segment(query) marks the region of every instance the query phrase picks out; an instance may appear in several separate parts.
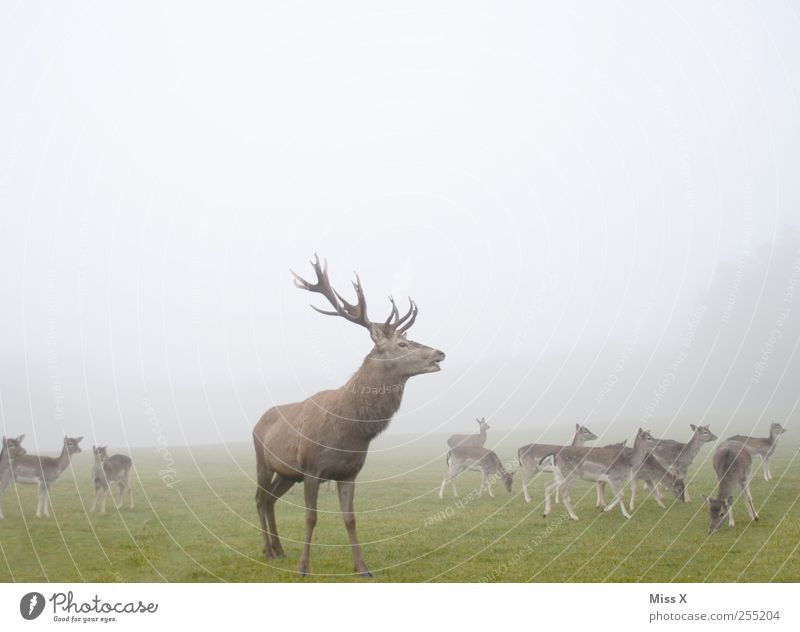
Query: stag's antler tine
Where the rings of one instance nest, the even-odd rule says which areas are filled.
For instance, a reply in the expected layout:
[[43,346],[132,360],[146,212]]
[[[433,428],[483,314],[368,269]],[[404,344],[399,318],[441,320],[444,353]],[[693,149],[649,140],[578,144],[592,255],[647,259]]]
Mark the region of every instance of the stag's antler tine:
[[358,274],[353,284],[356,290],[358,304],[351,304],[345,299],[331,286],[328,274],[326,258],[321,261],[316,253],[310,262],[317,277],[317,283],[311,284],[294,272],[290,270],[294,278],[295,287],[323,295],[335,310],[331,311],[320,309],[312,305],[313,309],[325,315],[336,315],[368,328],[372,325],[367,319],[365,298]]
[[396,306],[396,304],[392,296],[388,296],[391,303],[392,308],[388,317],[384,324],[387,326],[391,324],[394,318],[395,326],[399,321],[399,312]]
[[295,286],[301,289],[310,290],[310,284],[296,273],[290,269],[290,273],[295,277],[293,281]]
[[332,311],[324,310],[318,308],[312,304],[309,305],[316,311],[322,314],[332,316],[342,316],[341,312],[336,311]]
[[[418,313],[418,308],[415,302],[409,297],[410,307],[409,313],[411,318],[401,326],[398,326],[396,330],[399,333],[403,333],[407,331],[414,323]],[[400,322],[406,319],[405,315],[404,317]]]
[[398,318],[396,325],[399,326],[403,324],[412,314],[414,307],[414,303],[409,296],[409,302],[410,304],[408,312],[401,318]]

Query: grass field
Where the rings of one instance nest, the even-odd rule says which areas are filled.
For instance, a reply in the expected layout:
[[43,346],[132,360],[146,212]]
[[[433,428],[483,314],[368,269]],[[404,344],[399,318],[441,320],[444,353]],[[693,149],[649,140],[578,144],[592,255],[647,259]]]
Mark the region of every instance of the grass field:
[[[665,511],[645,496],[629,522],[618,511],[602,514],[594,508],[594,489],[583,483],[574,495],[580,522],[569,522],[559,505],[547,520],[542,517],[541,496],[546,477],[541,474],[531,487],[534,503],[524,503],[517,479],[511,495],[495,484],[495,498],[474,498],[481,476],[472,472],[462,477],[457,500],[449,489],[444,501],[437,497],[438,487],[445,470],[441,437],[386,436],[375,442],[357,492],[358,527],[367,560],[378,581],[536,581],[540,582],[731,581],[800,581],[800,462],[795,445],[783,444],[773,461],[774,480],[766,483],[759,473],[751,486],[761,520],[751,525],[740,501],[735,506],[736,527],[708,537],[706,514],[699,493],[712,493],[715,484],[709,460],[712,448],[704,447],[692,472],[692,504],[682,504],[669,497]],[[254,460],[250,444],[156,451],[150,448],[131,451],[137,468],[136,509],[111,510],[105,515],[87,513],[92,494],[90,445],[52,490],[53,517],[49,520],[35,519],[35,486],[10,487],[1,500],[7,517],[0,522],[0,581],[182,581],[304,581],[295,574],[304,528],[301,486],[278,504],[278,524],[289,558],[269,563],[262,557],[254,501]],[[351,576],[351,557],[335,494],[323,490],[312,558],[313,578],[322,581],[364,581]],[[496,450],[504,462],[510,462],[520,441],[508,440]]]

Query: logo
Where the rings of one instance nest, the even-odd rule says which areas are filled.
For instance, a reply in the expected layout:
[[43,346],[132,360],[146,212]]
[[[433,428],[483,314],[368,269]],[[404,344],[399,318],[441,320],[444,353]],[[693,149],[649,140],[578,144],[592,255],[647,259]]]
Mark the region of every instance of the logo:
[[22,597],[20,604],[20,612],[23,618],[27,620],[33,620],[40,616],[44,609],[45,605],[45,598],[41,593],[35,592],[30,592]]

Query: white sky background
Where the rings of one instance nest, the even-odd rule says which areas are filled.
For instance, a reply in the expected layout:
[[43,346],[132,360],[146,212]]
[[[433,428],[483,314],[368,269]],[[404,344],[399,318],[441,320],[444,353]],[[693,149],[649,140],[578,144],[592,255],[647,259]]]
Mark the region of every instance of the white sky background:
[[0,316],[0,402],[4,434],[29,433],[29,445],[54,452],[65,432],[114,446],[249,441],[251,428],[265,408],[344,383],[371,346],[362,329],[312,312],[309,296],[292,287],[288,268],[309,275],[308,259],[316,251],[327,258],[336,285],[347,290],[353,269],[360,273],[374,319],[388,314],[387,295],[413,296],[421,308],[411,337],[448,353],[441,373],[413,379],[390,432],[446,432],[474,428],[474,416],[488,416],[496,429],[530,429],[531,435],[567,436],[575,421],[585,421],[599,434],[642,422],[660,435],[689,436],[684,421],[711,420],[716,431],[764,429],[772,419],[792,424],[799,395],[800,292],[796,227],[800,224],[799,11],[788,3],[504,3],[218,3],[111,3],[3,2],[0,6],[0,286],[4,301]]

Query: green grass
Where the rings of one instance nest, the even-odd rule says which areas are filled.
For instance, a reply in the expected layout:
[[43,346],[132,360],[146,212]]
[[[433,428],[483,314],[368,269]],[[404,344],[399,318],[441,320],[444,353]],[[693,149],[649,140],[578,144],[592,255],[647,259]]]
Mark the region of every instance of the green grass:
[[[438,486],[445,469],[441,435],[420,440],[390,435],[377,441],[361,476],[356,498],[359,531],[367,561],[379,581],[545,581],[549,582],[800,581],[800,463],[795,447],[783,446],[773,461],[774,480],[768,483],[756,475],[751,488],[762,520],[751,525],[741,502],[735,505],[736,527],[708,537],[706,512],[699,501],[701,492],[712,493],[715,483],[708,459],[711,447],[701,451],[691,485],[693,503],[681,504],[669,498],[666,512],[645,496],[629,522],[617,511],[603,514],[594,508],[594,489],[587,483],[576,488],[578,522],[568,521],[559,505],[548,519],[542,518],[540,501],[546,477],[542,474],[531,487],[534,503],[524,503],[517,480],[512,495],[495,485],[496,498],[469,496],[479,485],[480,475],[469,473],[460,479],[460,503],[449,489],[444,500],[437,498]],[[137,470],[136,509],[111,510],[105,515],[89,514],[91,454],[81,454],[52,492],[53,518],[46,520],[35,519],[36,491],[31,485],[8,488],[1,501],[7,517],[0,522],[0,581],[127,581],[303,581],[295,573],[304,531],[301,486],[278,504],[278,521],[288,559],[269,562],[263,558],[255,514],[252,447],[243,444],[172,450],[177,483],[169,488],[159,472],[168,465],[155,450],[133,450]],[[313,578],[322,581],[362,581],[351,576],[351,557],[335,494],[323,490],[312,558]],[[510,441],[497,450],[502,459],[510,461],[519,443]]]

